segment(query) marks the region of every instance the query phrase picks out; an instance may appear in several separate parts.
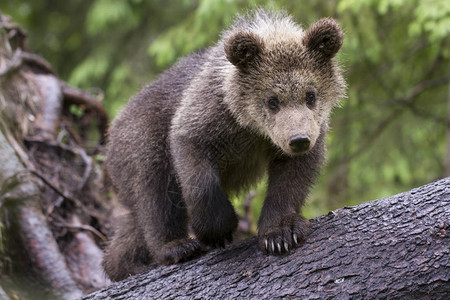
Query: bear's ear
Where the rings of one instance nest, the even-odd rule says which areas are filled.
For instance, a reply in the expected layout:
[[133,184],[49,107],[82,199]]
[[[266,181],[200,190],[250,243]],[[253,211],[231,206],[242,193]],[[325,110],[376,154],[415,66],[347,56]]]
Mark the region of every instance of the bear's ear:
[[242,71],[248,70],[249,66],[258,59],[263,49],[263,43],[260,38],[252,33],[240,31],[230,36],[225,42],[224,48],[227,59],[234,65]]
[[312,25],[310,27],[305,33],[303,40],[304,45],[306,46],[307,50],[316,54],[322,59],[329,60],[334,57],[341,47],[343,42],[343,32],[338,23],[334,19],[328,18],[324,18]]

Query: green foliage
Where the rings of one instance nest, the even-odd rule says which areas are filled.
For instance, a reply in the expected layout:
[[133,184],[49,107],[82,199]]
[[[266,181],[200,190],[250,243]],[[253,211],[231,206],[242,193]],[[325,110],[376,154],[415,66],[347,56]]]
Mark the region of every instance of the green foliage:
[[109,66],[109,62],[107,57],[100,54],[95,56],[88,58],[78,65],[74,69],[69,78],[70,83],[76,86],[82,86],[87,84],[95,80],[104,76],[108,70]]
[[438,41],[450,36],[450,2],[446,0],[380,0],[343,0],[339,2],[338,9],[339,12],[352,11],[355,15],[366,9],[373,9],[381,15],[389,14],[391,16],[395,13],[406,11],[412,14],[414,18],[407,25],[409,36],[418,36],[423,33],[426,33],[430,41]]
[[[426,33],[431,42],[437,42],[450,36],[450,5],[449,1],[443,0],[436,0],[432,1],[423,0],[418,3],[414,12],[416,22],[410,24],[409,30],[410,36],[418,36],[423,33]],[[448,54],[448,48],[447,50],[447,56]]]
[[[96,86],[105,90],[105,105],[113,116],[131,95],[183,55],[215,43],[221,31],[231,23],[236,13],[260,6],[277,9],[284,8],[306,27],[317,19],[330,16],[338,19],[345,32],[345,42],[338,59],[345,68],[345,75],[349,84],[348,98],[343,100],[343,107],[336,110],[331,122],[332,129],[328,139],[328,164],[313,191],[304,212],[309,217],[324,213],[331,209],[393,194],[425,183],[443,176],[446,152],[445,135],[447,129],[446,100],[448,96],[450,16],[450,2],[446,0],[357,0],[323,1],[189,0],[150,1],[136,0],[53,1],[49,0],[4,0],[0,6],[5,13],[10,14],[29,31],[29,43],[31,50],[40,53],[49,60],[62,77],[74,85],[86,88]],[[252,208],[252,216],[256,221],[264,198],[266,184],[260,183]],[[242,196],[233,200],[236,206],[242,205]]]
[[94,36],[110,29],[110,27],[115,27],[118,23],[124,30],[131,30],[136,27],[139,21],[138,16],[133,11],[128,1],[114,0],[99,0],[94,2],[88,12],[86,23],[88,33]]
[[[256,7],[257,1],[229,0],[219,0],[215,1],[205,0],[199,0],[196,8],[192,13],[187,15],[175,25],[171,27],[160,35],[153,41],[148,49],[149,54],[155,57],[157,66],[166,67],[175,61],[177,57],[188,54],[196,49],[212,45],[219,37],[220,29],[225,28],[231,23],[236,14],[246,8]],[[269,2],[265,7],[272,7]]]
[[71,114],[77,117],[81,117],[83,114],[83,109],[81,108],[77,105],[70,105],[69,110]]

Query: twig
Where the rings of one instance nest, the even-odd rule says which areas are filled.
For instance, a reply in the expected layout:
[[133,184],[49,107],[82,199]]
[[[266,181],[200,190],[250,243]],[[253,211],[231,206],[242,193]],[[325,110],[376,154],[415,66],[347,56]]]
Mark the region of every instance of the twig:
[[419,95],[424,91],[427,89],[439,86],[445,84],[450,80],[450,76],[447,76],[439,78],[430,80],[425,80],[421,82],[412,89],[411,89],[409,93],[408,92],[404,98],[404,101],[407,101],[418,96]]
[[72,224],[64,222],[54,222],[54,225],[61,227],[68,228],[68,229],[81,230],[88,231],[92,233],[99,238],[104,242],[108,241],[107,240],[107,238],[99,231],[93,227],[89,225],[85,224]]
[[72,151],[74,153],[79,155],[83,160],[85,164],[85,168],[82,179],[78,186],[78,190],[79,190],[83,189],[92,172],[92,160],[87,154],[85,150],[81,147],[77,147],[73,149],[67,146],[63,145],[61,145],[62,148],[68,151]]
[[[81,190],[85,185],[92,171],[92,160],[90,156],[86,152],[84,148],[78,146],[81,142],[78,136],[74,136],[73,133],[68,131],[64,124],[61,131],[56,140],[60,147],[67,151],[77,154],[82,158],[85,164],[85,170],[83,174],[82,180],[78,186],[78,190]],[[75,144],[74,148],[72,148],[63,144],[63,139],[65,134],[69,135],[75,140]]]
[[4,134],[6,138],[15,151],[21,161],[26,167],[29,170],[35,170],[35,166],[34,165],[29,158],[28,155],[19,144],[15,138],[13,136],[4,122],[2,118],[0,118],[0,125],[2,126]]
[[450,77],[443,77],[436,79],[430,80],[426,80],[422,81],[410,90],[404,97],[391,99],[384,102],[385,103],[389,103],[400,104],[401,106],[393,110],[388,116],[378,123],[378,125],[372,132],[361,146],[356,150],[352,153],[343,157],[340,161],[340,163],[347,163],[351,160],[363,153],[365,148],[371,145],[376,138],[386,129],[391,122],[397,118],[403,111],[403,107],[406,107],[414,112],[414,103],[419,95],[429,88],[433,88],[448,83],[450,79]]
[[46,144],[45,145],[59,148],[65,151],[72,153],[72,154],[80,156],[85,164],[85,169],[83,173],[82,179],[77,188],[80,191],[85,185],[93,169],[92,164],[92,159],[87,154],[85,150],[77,145],[73,146],[69,146],[61,143],[57,144],[53,142],[43,139],[37,136],[27,137],[24,139],[29,142]]
[[61,189],[57,187],[49,180],[37,170],[30,170],[31,173],[40,179],[49,187],[55,192],[66,200],[70,201],[78,206],[78,207],[83,208],[84,206],[81,201],[72,196],[69,192],[61,190]]
[[366,147],[370,146],[381,134],[388,126],[391,122],[397,118],[397,116],[401,114],[402,110],[402,109],[398,108],[397,109],[391,112],[383,121],[379,122],[377,127],[373,130],[371,134],[366,138],[364,143],[356,150],[348,155],[343,157],[343,159],[341,159],[341,163],[348,163],[353,159],[363,153]]
[[[9,131],[6,125],[0,117],[0,125],[2,126],[4,134],[8,141],[15,151],[21,161],[26,167],[29,171],[32,174],[41,180],[45,184],[49,187],[64,199],[70,201],[76,205],[84,211],[87,215],[98,218],[98,216],[92,212],[87,209],[81,201],[68,193],[63,191],[50,182],[47,178],[38,171],[33,163],[29,158],[27,153],[23,149]],[[90,166],[86,168],[85,173],[83,181],[86,182],[88,177],[85,175],[93,169],[91,163]],[[71,149],[67,148],[65,150],[74,152]],[[32,141],[45,143],[42,141],[32,140]],[[90,159],[86,160],[90,162]],[[85,154],[87,158],[87,154],[85,153]],[[85,183],[81,186],[83,187]],[[61,147],[60,145],[57,146]]]
[[63,203],[64,199],[62,196],[60,196],[55,200],[57,201],[53,201],[49,204],[47,209],[46,210],[46,215],[49,216],[53,213],[55,207],[61,207],[59,206]]

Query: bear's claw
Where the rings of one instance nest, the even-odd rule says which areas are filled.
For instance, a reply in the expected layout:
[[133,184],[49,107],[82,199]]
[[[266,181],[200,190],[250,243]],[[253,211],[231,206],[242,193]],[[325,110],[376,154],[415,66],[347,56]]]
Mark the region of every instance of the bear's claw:
[[295,248],[300,242],[306,238],[308,231],[308,226],[309,222],[299,215],[295,214],[289,214],[274,224],[270,224],[261,228],[259,234],[259,243],[260,249],[267,253],[274,255],[288,253]]
[[297,238],[297,236],[294,232],[293,237],[293,238],[295,245],[298,245],[299,244]]

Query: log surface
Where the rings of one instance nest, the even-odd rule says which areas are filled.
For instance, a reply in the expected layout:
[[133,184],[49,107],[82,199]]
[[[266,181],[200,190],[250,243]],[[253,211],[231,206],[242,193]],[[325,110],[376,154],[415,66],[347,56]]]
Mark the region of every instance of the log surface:
[[266,256],[258,250],[256,238],[251,238],[220,250],[215,250],[195,260],[181,264],[153,269],[147,273],[134,276],[89,295],[83,299],[163,299],[186,298],[227,299],[252,298],[256,299],[293,298],[308,299],[411,298],[445,299],[450,293],[450,235],[450,176],[413,190],[393,196],[364,203],[354,207],[345,207],[312,220],[312,231],[305,243],[290,255],[282,256]]

